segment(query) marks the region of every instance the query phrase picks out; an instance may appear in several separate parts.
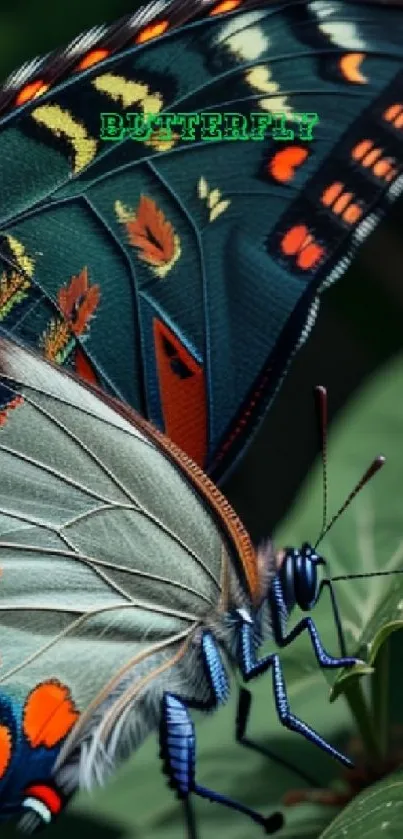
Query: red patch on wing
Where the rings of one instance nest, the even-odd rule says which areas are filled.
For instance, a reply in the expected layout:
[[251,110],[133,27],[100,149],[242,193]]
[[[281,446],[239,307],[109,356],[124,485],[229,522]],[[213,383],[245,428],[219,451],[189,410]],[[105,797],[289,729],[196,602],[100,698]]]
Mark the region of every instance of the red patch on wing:
[[308,157],[308,150],[301,146],[295,145],[291,145],[275,153],[271,158],[267,164],[267,172],[277,181],[283,183],[289,183],[295,177],[298,167],[302,165]]
[[309,270],[317,266],[326,250],[316,241],[306,225],[300,224],[289,229],[284,235],[280,245],[282,253],[286,256],[293,256],[298,267],[304,270]]
[[56,815],[61,811],[63,803],[59,793],[53,788],[44,784],[34,784],[26,788],[24,792],[25,796],[35,798],[44,803],[52,815]]
[[57,680],[49,680],[38,685],[31,691],[25,703],[23,718],[23,727],[24,733],[32,747],[44,746],[51,748],[61,741],[70,731],[79,717],[79,713],[75,707],[68,687]]
[[207,413],[204,368],[197,362],[173,332],[156,317],[153,324],[155,351],[160,393],[166,435],[192,458],[199,465],[203,465],[206,456],[207,444]]
[[92,384],[98,385],[99,381],[97,376],[90,362],[83,352],[80,347],[76,347],[75,351],[74,360],[74,367],[77,374],[80,378]]

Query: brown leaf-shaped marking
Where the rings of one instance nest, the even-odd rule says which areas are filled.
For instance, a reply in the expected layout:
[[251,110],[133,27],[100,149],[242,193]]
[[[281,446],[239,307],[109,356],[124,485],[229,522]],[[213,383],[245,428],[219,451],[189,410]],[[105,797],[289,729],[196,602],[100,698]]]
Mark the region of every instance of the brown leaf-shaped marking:
[[100,300],[100,291],[97,285],[90,286],[88,279],[88,273],[87,268],[83,268],[79,275],[73,276],[69,284],[59,290],[58,295],[58,302],[61,310],[69,324],[73,333],[78,336],[83,333]]
[[139,257],[153,268],[156,274],[161,277],[165,276],[180,255],[180,241],[172,225],[166,218],[162,210],[158,209],[154,200],[143,195],[140,200],[135,216],[126,222],[126,226],[130,244],[139,250]]

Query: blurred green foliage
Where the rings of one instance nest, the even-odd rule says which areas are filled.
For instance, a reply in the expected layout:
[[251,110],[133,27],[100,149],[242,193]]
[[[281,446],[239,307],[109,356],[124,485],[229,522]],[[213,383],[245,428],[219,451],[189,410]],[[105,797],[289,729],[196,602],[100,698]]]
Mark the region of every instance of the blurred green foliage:
[[68,4],[51,2],[51,0],[38,0],[34,4],[27,0],[15,0],[11,3],[3,0],[0,9],[0,80],[4,78],[21,64],[37,56],[66,45],[68,41],[87,28],[108,22],[112,22],[117,18],[131,12],[142,5],[138,0],[87,0],[83,3],[78,0],[69,0]]

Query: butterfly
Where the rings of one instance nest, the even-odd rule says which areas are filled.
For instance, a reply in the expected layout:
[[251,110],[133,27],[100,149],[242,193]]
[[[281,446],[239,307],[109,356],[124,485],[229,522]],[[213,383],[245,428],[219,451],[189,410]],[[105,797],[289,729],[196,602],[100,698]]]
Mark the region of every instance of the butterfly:
[[219,483],[237,461],[274,398],[293,356],[309,334],[317,313],[319,293],[343,274],[353,255],[402,189],[402,3],[330,2],[295,0],[192,0],[188,2],[152,3],[110,27],[97,27],[50,56],[31,62],[9,77],[0,92],[0,170],[3,196],[0,224],[0,324],[9,333],[131,405],[185,451]]
[[[337,3],[273,3],[154,4],[112,28],[85,35],[64,51],[13,74],[2,90],[0,136],[6,201],[2,219],[0,311],[3,329],[43,352],[47,359],[70,366],[78,375],[137,408],[167,433],[181,466],[200,463],[218,480],[242,451],[314,320],[320,290],[339,276],[390,200],[400,194],[401,110],[398,102],[403,18],[399,10],[377,8]],[[33,653],[38,669],[28,659],[11,667],[3,696],[4,772],[5,810],[27,809],[27,826],[52,820],[89,769],[88,747],[102,776],[97,745],[112,759],[127,748],[131,735],[119,737],[132,707],[140,727],[141,703],[107,706],[115,686],[116,664],[105,706],[100,705],[100,685],[55,676],[52,642],[48,669],[43,645]],[[45,556],[67,527],[49,522],[52,491],[47,450],[34,458],[32,424],[25,452],[18,418],[32,399],[32,387],[40,396],[38,415],[60,429],[63,442],[52,447],[52,468],[63,450],[72,468],[72,439],[92,459],[84,416],[74,428],[75,408],[87,405],[83,388],[73,397],[66,377],[54,378],[45,365],[31,370],[29,357],[5,347],[1,421],[5,451],[16,457],[22,487],[36,500],[32,518],[22,510],[17,488],[6,494],[15,506],[10,516],[47,533],[37,550]],[[240,523],[225,505],[224,532],[236,541],[232,562],[243,576],[239,600],[227,610],[230,653],[239,641],[236,660],[246,681],[272,667],[278,699],[287,695],[278,654],[257,661],[262,615],[250,615],[251,604],[276,575],[271,549],[256,558],[240,537]],[[155,692],[143,716],[159,727],[165,770],[180,796],[203,794],[194,777],[195,742],[187,706],[204,700],[190,683],[190,698],[164,690],[156,669],[151,680]],[[208,702],[225,702],[228,687],[215,637],[192,625],[182,640],[195,639]],[[190,140],[183,136],[183,115],[203,114],[204,130],[217,131],[217,111],[229,131],[266,126],[274,135],[241,142],[220,138]],[[282,720],[343,761],[343,756],[282,706]],[[312,105],[312,94],[291,87],[295,66],[289,55],[297,55],[301,78],[319,80],[321,92]],[[324,666],[354,665],[355,659],[329,657],[309,624],[319,663]],[[94,725],[93,700],[103,734],[99,741],[81,735],[86,718]],[[267,819],[228,799],[269,831],[279,828],[278,813]],[[322,93],[344,102],[346,112],[339,126]],[[116,473],[108,469],[103,452],[99,469],[120,484],[125,469],[120,457]],[[280,621],[282,606],[276,586],[277,642],[289,643]],[[137,699],[143,676],[135,657],[131,699]],[[123,125],[145,137],[104,138]],[[26,462],[46,473],[46,481],[27,479]],[[130,415],[131,424],[153,440],[155,432]],[[165,529],[172,507],[157,495]],[[73,559],[80,549],[75,543],[62,549],[61,559]],[[183,480],[175,491],[169,476],[170,496],[188,498]],[[93,521],[80,500],[76,523]],[[56,417],[55,400],[62,401],[70,421]],[[170,135],[163,117],[182,114]],[[208,505],[222,507],[211,484]],[[147,126],[149,115],[160,120],[150,137]],[[181,649],[180,660],[192,670],[192,658]],[[92,421],[106,410],[91,403]],[[49,442],[41,421],[37,441]],[[108,435],[118,420],[107,414]],[[18,771],[28,754],[27,775]],[[61,655],[67,673],[70,652]],[[111,403],[119,416],[129,410]],[[129,573],[112,563],[113,574]],[[94,563],[102,577],[98,548]],[[127,644],[119,652],[126,667]],[[99,668],[103,690],[109,680]],[[160,483],[149,460],[150,477]],[[155,651],[146,646],[146,663]],[[67,480],[63,468],[54,479]],[[185,694],[190,682],[179,679]]]

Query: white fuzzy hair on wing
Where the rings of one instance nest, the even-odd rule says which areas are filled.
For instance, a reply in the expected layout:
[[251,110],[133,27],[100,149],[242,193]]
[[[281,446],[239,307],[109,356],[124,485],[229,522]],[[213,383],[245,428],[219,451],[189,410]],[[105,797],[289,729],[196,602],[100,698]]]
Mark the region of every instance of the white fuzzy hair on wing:
[[104,783],[113,773],[118,765],[135,752],[150,733],[158,727],[161,714],[161,705],[164,692],[169,691],[186,698],[194,698],[203,702],[210,698],[211,691],[202,666],[200,649],[193,645],[187,651],[184,657],[137,689],[137,685],[151,673],[172,659],[172,652],[153,654],[149,659],[136,665],[122,679],[116,687],[94,712],[82,732],[77,746],[55,773],[55,781],[67,795],[77,787],[89,790]]

